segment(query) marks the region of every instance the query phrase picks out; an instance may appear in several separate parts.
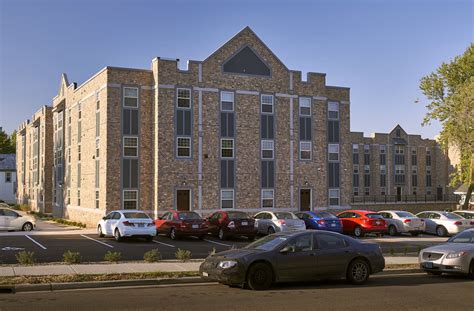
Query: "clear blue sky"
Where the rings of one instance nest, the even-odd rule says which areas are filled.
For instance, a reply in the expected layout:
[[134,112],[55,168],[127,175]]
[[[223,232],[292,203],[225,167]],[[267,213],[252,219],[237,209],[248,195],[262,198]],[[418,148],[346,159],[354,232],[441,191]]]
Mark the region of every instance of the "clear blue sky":
[[[432,71],[440,64],[462,53],[473,40],[474,16],[473,1],[466,0],[384,1],[369,0],[335,1],[218,1],[192,1],[98,0],[94,1],[44,0],[0,0],[0,52],[0,125],[10,133],[23,120],[28,119],[42,105],[51,105],[52,98],[57,94],[61,73],[66,72],[70,80],[80,84],[106,65],[142,68],[149,68],[152,58],[156,56],[202,60],[246,25],[250,26],[284,63],[292,70],[327,72],[327,84],[351,87],[351,130],[368,133],[389,131],[398,123],[410,133],[433,137],[439,133],[439,123],[423,129],[420,125],[425,112],[423,96],[418,89],[419,79]],[[418,98],[422,101],[418,105],[413,102]]]

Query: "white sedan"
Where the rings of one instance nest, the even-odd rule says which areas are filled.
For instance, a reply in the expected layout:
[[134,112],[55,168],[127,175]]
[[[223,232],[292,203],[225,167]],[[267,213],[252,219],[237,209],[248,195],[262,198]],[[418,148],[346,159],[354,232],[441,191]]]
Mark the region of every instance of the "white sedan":
[[439,236],[443,236],[452,235],[456,234],[464,230],[474,227],[474,221],[466,219],[460,216],[450,212],[434,211],[426,211],[417,214],[418,217],[424,219],[426,227],[425,232],[435,234]]
[[419,218],[413,214],[409,212],[405,211],[400,211],[388,210],[386,211],[380,211],[379,213],[384,219],[388,224],[388,233],[393,236],[403,233],[409,233],[413,236],[416,236],[425,231],[425,224],[424,220]]
[[156,234],[156,229],[153,220],[148,215],[143,212],[131,210],[119,210],[115,211],[112,211],[100,220],[97,227],[98,237],[113,236],[117,241],[121,241],[125,237],[142,237],[150,242]]
[[15,211],[9,208],[0,207],[0,230],[16,230],[29,231],[33,230],[36,226],[35,219],[30,216],[23,216]]

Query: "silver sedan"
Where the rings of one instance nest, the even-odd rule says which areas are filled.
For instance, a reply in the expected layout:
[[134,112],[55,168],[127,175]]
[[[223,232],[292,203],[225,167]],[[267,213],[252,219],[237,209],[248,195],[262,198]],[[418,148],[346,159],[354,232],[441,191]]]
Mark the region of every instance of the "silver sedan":
[[447,243],[427,248],[422,250],[419,255],[419,259],[420,267],[429,274],[440,275],[443,273],[456,274],[466,274],[474,278],[474,229],[468,229],[448,239]]
[[260,234],[272,234],[276,232],[279,232],[295,230],[306,230],[306,226],[304,221],[300,219],[290,212],[277,212],[263,211],[258,213],[254,216],[255,220],[255,226]]

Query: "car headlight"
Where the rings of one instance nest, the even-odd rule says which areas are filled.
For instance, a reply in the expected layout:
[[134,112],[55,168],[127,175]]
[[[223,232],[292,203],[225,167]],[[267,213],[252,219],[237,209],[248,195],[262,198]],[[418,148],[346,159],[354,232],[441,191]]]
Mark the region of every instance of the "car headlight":
[[453,252],[449,253],[446,257],[448,259],[458,258],[466,254],[466,252],[462,251],[458,252]]
[[228,269],[233,267],[237,265],[237,262],[235,261],[221,261],[220,263],[219,261],[218,267],[224,269]]

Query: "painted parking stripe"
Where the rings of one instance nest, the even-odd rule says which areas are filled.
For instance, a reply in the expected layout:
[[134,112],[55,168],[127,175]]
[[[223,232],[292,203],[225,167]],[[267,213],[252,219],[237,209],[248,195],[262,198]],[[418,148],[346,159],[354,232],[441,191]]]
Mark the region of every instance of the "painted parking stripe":
[[154,240],[152,242],[163,245],[170,247],[176,248],[174,247],[176,246],[169,244],[168,244]]
[[210,243],[212,243],[223,246],[230,247],[231,247],[231,245],[218,242],[206,239],[203,240],[206,241]]
[[47,250],[47,248],[29,236],[27,235],[24,236],[29,239],[37,245],[44,250]]
[[85,238],[96,242],[105,246],[112,248],[114,248],[113,246],[106,243],[92,238],[85,235],[81,235],[83,234],[79,235]]

